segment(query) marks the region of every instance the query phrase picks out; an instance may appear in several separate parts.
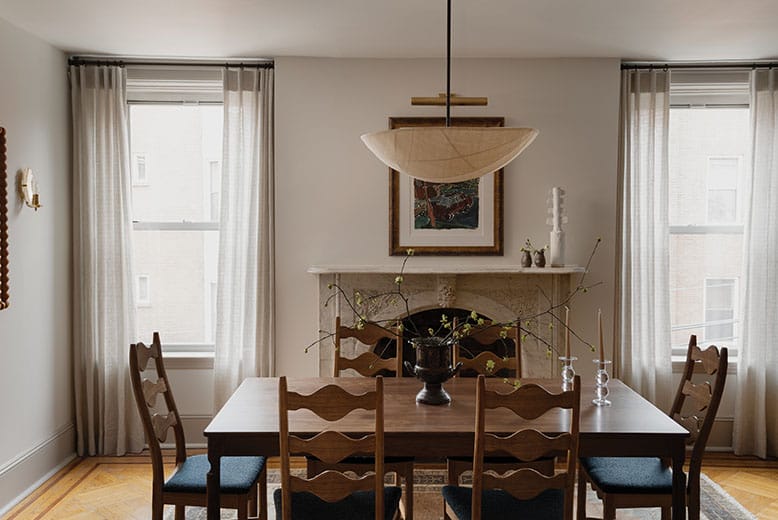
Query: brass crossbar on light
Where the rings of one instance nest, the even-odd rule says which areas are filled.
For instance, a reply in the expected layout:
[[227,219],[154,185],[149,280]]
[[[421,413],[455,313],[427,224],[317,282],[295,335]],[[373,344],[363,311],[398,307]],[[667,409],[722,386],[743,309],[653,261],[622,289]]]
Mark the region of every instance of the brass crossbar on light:
[[531,128],[493,127],[452,127],[450,123],[450,107],[452,103],[450,86],[451,42],[451,0],[447,0],[447,85],[445,97],[446,127],[419,127],[401,128],[365,134],[360,137],[370,151],[380,160],[391,168],[407,175],[426,181],[442,183],[459,182],[480,177],[500,169],[512,161],[535,139],[540,131]]

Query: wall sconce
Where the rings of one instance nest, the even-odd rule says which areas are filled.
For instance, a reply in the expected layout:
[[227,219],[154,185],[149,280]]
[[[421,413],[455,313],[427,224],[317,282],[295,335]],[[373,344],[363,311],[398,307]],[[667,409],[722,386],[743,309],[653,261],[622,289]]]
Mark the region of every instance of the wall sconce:
[[25,168],[21,170],[20,183],[20,195],[27,206],[36,210],[41,207],[39,200],[38,186],[34,174],[30,168]]

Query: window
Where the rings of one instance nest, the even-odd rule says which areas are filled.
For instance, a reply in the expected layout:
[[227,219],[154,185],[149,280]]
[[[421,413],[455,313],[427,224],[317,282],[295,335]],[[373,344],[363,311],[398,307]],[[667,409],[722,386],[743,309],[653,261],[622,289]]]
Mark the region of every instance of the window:
[[737,288],[740,283],[743,234],[742,217],[744,211],[743,186],[749,134],[748,73],[707,72],[696,75],[690,72],[674,73],[671,79],[671,96],[669,146],[669,190],[671,319],[673,356],[684,356],[690,334],[696,334],[700,345],[715,344],[729,347],[731,357],[737,356]]

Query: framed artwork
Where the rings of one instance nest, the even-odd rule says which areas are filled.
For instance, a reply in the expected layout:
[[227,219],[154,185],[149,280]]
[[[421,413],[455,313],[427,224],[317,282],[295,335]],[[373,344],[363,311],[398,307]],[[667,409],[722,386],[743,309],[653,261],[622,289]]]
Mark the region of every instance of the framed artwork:
[[[390,173],[390,255],[405,255],[408,248],[414,248],[414,255],[503,255],[503,169],[476,179],[455,183],[438,183],[422,181],[400,173],[392,169]],[[446,120],[441,117],[390,117],[389,122],[390,129],[418,126],[444,126]],[[504,117],[461,117],[451,119],[452,126],[469,126],[504,127]]]

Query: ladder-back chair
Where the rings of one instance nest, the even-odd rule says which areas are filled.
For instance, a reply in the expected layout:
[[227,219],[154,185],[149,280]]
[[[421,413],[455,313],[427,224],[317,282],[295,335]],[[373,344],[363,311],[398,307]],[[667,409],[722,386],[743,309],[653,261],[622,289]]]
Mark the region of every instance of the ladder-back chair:
[[[688,519],[700,520],[700,473],[705,448],[723,393],[728,367],[728,349],[710,346],[704,350],[697,346],[697,337],[691,335],[684,370],[669,416],[691,432],[687,442],[693,445],[687,478],[687,493]],[[592,457],[582,458],[578,486],[578,520],[586,519],[586,483],[591,483],[593,489],[603,501],[604,520],[615,520],[616,509],[627,508],[660,507],[663,520],[669,520],[672,506],[672,471],[666,461],[650,457]],[[692,381],[694,373],[701,373],[708,377],[715,376],[715,381],[697,384]]]
[[[578,448],[580,408],[580,376],[575,376],[572,390],[554,394],[535,384],[525,385],[506,393],[486,389],[486,379],[482,374],[477,380],[475,438],[472,487],[447,485],[442,491],[447,507],[447,515],[462,520],[499,520],[513,518],[545,520],[573,520],[573,496]],[[520,467],[501,474],[484,468],[486,454],[508,454],[518,460],[528,462],[543,460],[560,453],[566,454],[566,465],[549,475],[528,467]],[[548,435],[533,429],[531,421],[556,408],[571,411],[567,430],[554,435]],[[499,408],[518,416],[517,424],[525,425],[513,433],[488,433],[487,410]]]
[[[279,415],[281,474],[281,488],[273,492],[277,517],[281,520],[305,519],[330,520],[353,520],[370,518],[391,520],[397,512],[402,489],[394,486],[384,487],[384,471],[383,378],[379,375],[375,380],[375,389],[359,395],[351,394],[338,385],[326,385],[308,396],[289,390],[286,377],[279,379]],[[375,414],[374,433],[356,437],[337,431],[335,424],[310,437],[291,434],[289,427],[289,412],[298,410],[308,410],[328,423],[335,423],[355,410],[365,410]],[[292,475],[290,457],[298,455],[313,456],[327,464],[329,468],[320,473],[303,477]],[[339,468],[338,463],[351,455],[374,453],[372,471],[354,477]]]
[[[206,478],[210,465],[206,455],[187,456],[183,428],[165,369],[159,333],[154,332],[152,344],[147,346],[141,342],[130,345],[129,361],[131,381],[135,399],[142,421],[152,461],[152,520],[162,520],[165,503],[175,505],[175,520],[184,520],[186,506],[207,506]],[[259,491],[260,518],[267,519],[266,457],[223,457],[221,461],[221,507],[237,509],[239,520],[257,516],[257,495]],[[173,429],[175,445],[175,469],[166,480],[161,443],[166,441],[168,430]],[[156,375],[155,382],[142,377],[150,359],[154,360]],[[157,398],[162,395],[166,408],[165,413],[156,411]]]

